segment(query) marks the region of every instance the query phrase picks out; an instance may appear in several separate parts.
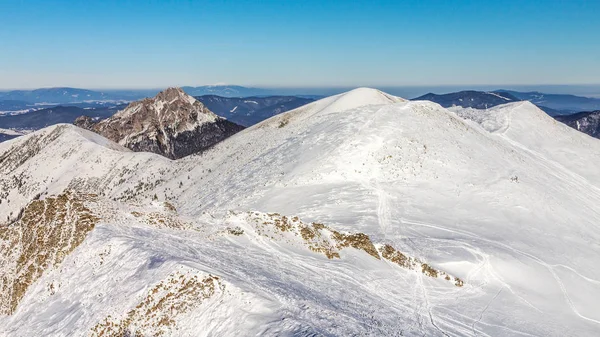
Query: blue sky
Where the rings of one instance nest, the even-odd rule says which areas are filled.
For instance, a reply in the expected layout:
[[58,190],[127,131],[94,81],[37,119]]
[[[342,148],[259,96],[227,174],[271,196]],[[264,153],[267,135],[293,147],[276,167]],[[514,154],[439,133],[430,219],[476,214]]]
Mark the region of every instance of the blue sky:
[[600,83],[600,0],[446,1],[338,1],[334,0],[276,1],[105,1],[0,0],[0,88],[26,88],[56,86],[69,86],[95,88],[139,88],[222,83],[276,87],[372,86],[504,84],[579,84]]

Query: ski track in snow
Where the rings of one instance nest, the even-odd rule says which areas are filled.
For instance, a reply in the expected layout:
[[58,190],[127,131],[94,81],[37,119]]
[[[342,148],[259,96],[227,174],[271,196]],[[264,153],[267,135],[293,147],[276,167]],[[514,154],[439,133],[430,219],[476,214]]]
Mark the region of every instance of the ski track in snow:
[[503,289],[501,288],[497,293],[483,309],[480,314],[477,320],[473,322],[472,328],[473,330],[473,336],[477,336],[477,334],[475,328],[476,324],[478,324],[481,320],[482,319],[484,314],[495,299],[499,296]]
[[437,330],[442,334],[445,336],[450,336],[447,332],[443,330],[436,324],[434,320],[434,316],[432,312],[432,308],[429,302],[427,290],[425,286],[423,284],[423,275],[419,275],[418,280],[418,284],[421,289],[423,299],[429,320],[430,324]]
[[[510,251],[516,254],[526,257],[543,266],[552,274],[565,299],[565,300],[575,315],[585,320],[598,324],[600,324],[600,321],[587,317],[581,314],[574,305],[564,285],[561,280],[555,272],[553,265],[547,263],[541,259],[528,253],[519,250],[511,247],[505,244],[490,240],[474,234],[462,231],[454,230],[439,226],[403,220],[403,223],[413,225],[433,228],[446,231],[464,236],[466,236],[492,244]],[[589,278],[581,277],[588,282]],[[579,273],[575,271],[577,275],[581,275]],[[593,280],[595,283],[599,281]]]

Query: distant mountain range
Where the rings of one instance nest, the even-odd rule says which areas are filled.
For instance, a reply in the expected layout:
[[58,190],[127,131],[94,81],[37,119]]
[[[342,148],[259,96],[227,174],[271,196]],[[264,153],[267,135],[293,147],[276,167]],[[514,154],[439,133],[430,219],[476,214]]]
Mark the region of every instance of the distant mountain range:
[[555,118],[560,121],[574,128],[591,136],[596,138],[600,138],[600,110],[596,111],[588,112],[582,112],[570,115],[556,116]]
[[431,93],[418,97],[412,100],[428,100],[439,104],[445,107],[460,106],[466,108],[487,109],[502,104],[519,101],[520,99],[506,92],[492,92],[470,91],[463,91],[439,95]]
[[125,91],[106,92],[102,92],[84,89],[70,88],[42,88],[44,89],[26,90],[18,90],[6,92],[0,92],[0,101],[6,101],[8,100],[24,102],[31,104],[44,104],[48,105],[53,104],[61,104],[77,102],[108,101],[126,101],[143,94],[141,92],[137,94],[129,93]]
[[435,102],[445,107],[460,106],[466,108],[486,109],[498,105],[518,101],[529,101],[536,105],[547,113],[552,116],[572,114],[576,112],[598,110],[600,109],[600,99],[572,95],[552,94],[548,94],[536,92],[522,92],[507,90],[497,90],[489,92],[477,91],[465,91],[443,94],[437,94],[431,93],[412,99],[415,100],[427,100]]
[[58,106],[50,108],[45,108],[27,113],[10,115],[0,115],[0,128],[5,129],[28,130],[37,130],[52,125],[62,123],[73,123],[76,118],[82,115],[86,115],[98,119],[103,119],[111,116],[121,109],[125,108],[127,104],[121,104],[108,107],[91,108],[87,109],[73,106]]
[[16,100],[1,100],[0,103],[0,111],[18,111],[32,108],[32,104],[29,103],[24,101]]
[[[69,103],[119,101],[126,101],[128,102],[156,95],[161,89],[119,90],[107,90],[99,91],[84,89],[64,87],[59,87],[55,88],[44,88],[32,90],[17,90],[0,92],[0,111],[24,109],[33,105],[57,105]],[[251,88],[233,85],[211,85],[194,87],[189,86],[181,88],[190,96],[217,95],[225,97],[237,97],[258,96],[275,95],[274,91],[270,89],[258,88]]]
[[[35,130],[58,123],[73,123],[78,116],[85,115],[95,119],[104,119],[125,108],[128,102],[155,95],[159,90],[115,90],[97,91],[73,88],[50,88],[43,89],[0,92],[0,129],[25,130]],[[576,115],[557,119],[572,126],[579,125],[578,130],[597,137],[593,120],[594,112],[577,113],[581,111],[600,111],[600,99],[572,95],[550,94],[535,92],[522,92],[510,90],[478,91],[470,90],[444,94],[431,93],[418,97],[412,100],[429,100],[446,107],[458,106],[466,108],[485,109],[507,103],[525,100],[530,101],[551,116]],[[320,96],[287,96],[275,95],[276,90],[261,88],[251,88],[233,85],[210,85],[212,86],[185,87],[181,88],[189,95],[194,96],[213,112],[233,122],[247,127],[278,114],[312,102]],[[0,132],[0,142],[16,136]],[[584,118],[578,122],[578,118]]]
[[563,112],[562,114],[569,114],[584,111],[600,110],[600,98],[593,98],[562,94],[549,94],[537,92],[522,92],[506,90],[500,90],[516,97],[520,100],[527,100],[541,107],[546,107]]
[[195,97],[208,108],[218,115],[226,118],[231,121],[244,126],[250,126],[262,121],[273,116],[296,108],[314,101],[314,99],[291,96],[246,97],[244,98],[224,97],[213,95],[206,95]]
[[[57,88],[46,88],[31,90],[19,90],[0,92],[0,111],[12,111],[30,109],[37,106],[46,107],[68,104],[72,105],[76,103],[119,102],[129,102],[156,95],[161,89],[117,90],[93,90],[63,87]],[[595,98],[558,94],[549,94],[537,92],[523,92],[502,89],[485,92],[488,94],[495,93],[510,99],[527,100],[537,105],[559,111],[563,114],[584,111],[600,110],[600,98]],[[233,85],[207,85],[194,87],[188,86],[182,88],[188,95],[195,96],[214,95],[224,97],[245,97],[256,96],[260,97],[281,95],[315,99],[321,99],[324,95],[304,95],[303,89],[292,89],[255,88]],[[464,95],[480,93],[482,91],[460,91]],[[443,99],[460,100],[455,93],[451,93],[452,97],[446,97]],[[336,94],[334,89],[322,89],[323,93]],[[419,98],[427,96],[445,96],[430,93]],[[313,88],[311,92],[317,92]],[[493,98],[487,96],[488,100]]]
[[185,86],[181,88],[188,94],[192,96],[215,95],[226,97],[240,97],[257,96],[272,95],[274,94],[273,90],[260,88],[252,88],[240,86],[232,85],[210,85],[206,86],[199,86],[197,87]]

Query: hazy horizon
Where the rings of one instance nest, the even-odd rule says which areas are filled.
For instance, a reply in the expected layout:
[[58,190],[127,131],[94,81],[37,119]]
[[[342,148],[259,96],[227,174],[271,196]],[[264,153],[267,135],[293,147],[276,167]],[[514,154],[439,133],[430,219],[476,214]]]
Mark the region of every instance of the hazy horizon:
[[[191,87],[214,86],[241,86],[247,88],[262,89],[270,91],[277,95],[320,95],[327,96],[351,90],[358,87],[371,87],[405,98],[414,98],[429,93],[443,94],[448,93],[467,90],[487,91],[498,90],[509,90],[525,92],[537,91],[548,94],[567,94],[588,97],[600,98],[600,84],[564,85],[557,84],[549,85],[512,85],[508,84],[502,85],[441,85],[419,86],[379,86],[367,85],[327,87],[323,86],[302,87],[272,86],[257,86],[219,83],[221,84],[217,84],[190,86]],[[101,88],[85,87],[63,86],[50,86],[52,87],[32,88],[18,88],[14,89],[8,88],[4,89],[0,88],[0,92],[16,91],[20,90],[27,91],[39,89],[64,88],[82,89],[96,91],[110,92],[115,91],[150,92],[162,90],[170,86],[147,88]],[[188,87],[187,85],[175,86],[178,87]]]

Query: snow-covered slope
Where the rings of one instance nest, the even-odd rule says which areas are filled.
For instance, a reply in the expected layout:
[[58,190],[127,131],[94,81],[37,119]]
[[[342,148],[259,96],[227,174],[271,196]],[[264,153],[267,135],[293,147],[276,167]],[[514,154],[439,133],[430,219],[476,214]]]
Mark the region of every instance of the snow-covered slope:
[[598,140],[581,133],[575,132],[568,126],[543,113],[533,104],[529,102],[521,102],[494,107],[486,111],[470,109],[450,108],[465,119],[476,121],[487,130],[507,140],[513,145],[519,147],[523,152],[534,160],[539,159],[539,162],[549,165],[548,169],[556,174],[566,172],[586,184],[593,186],[600,187],[600,172],[594,168],[595,164],[600,162],[600,149]]
[[[67,124],[59,124],[0,144],[0,213],[2,221],[16,216],[29,200],[38,195],[57,194],[67,189],[99,193],[106,191],[120,191],[124,196],[135,189],[137,181],[147,175],[159,176],[151,167],[168,166],[171,161],[163,157],[148,153],[134,153],[122,146],[92,132]],[[142,166],[150,169],[142,172]]]
[[[0,145],[0,168],[6,183],[25,173],[32,177],[17,185],[8,185],[10,204],[0,203],[0,219],[10,211],[16,212],[42,188],[59,197],[45,196],[26,207],[10,226],[0,229],[0,272],[10,276],[0,287],[12,284],[15,275],[29,275],[26,283],[0,298],[0,302],[18,304],[0,319],[0,335],[120,335],[127,331],[150,335],[407,335],[597,335],[600,330],[597,299],[600,294],[600,273],[595,267],[600,260],[599,176],[590,168],[600,164],[598,141],[556,122],[528,103],[513,103],[488,110],[483,117],[451,112],[434,103],[403,100],[366,87],[327,98],[277,116],[234,135],[203,154],[172,161],[153,154],[127,152],[116,144],[95,139],[75,127],[50,128]],[[43,247],[32,251],[21,233],[46,233],[51,228],[62,237],[85,238],[70,241],[45,239]],[[16,153],[29,142],[35,153],[18,162]],[[48,204],[66,216],[44,217]],[[36,256],[56,256],[61,258],[36,260]],[[52,167],[47,173],[37,168],[44,165]]]

